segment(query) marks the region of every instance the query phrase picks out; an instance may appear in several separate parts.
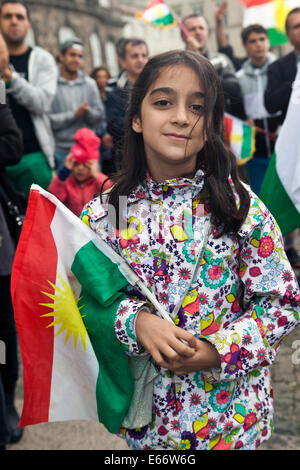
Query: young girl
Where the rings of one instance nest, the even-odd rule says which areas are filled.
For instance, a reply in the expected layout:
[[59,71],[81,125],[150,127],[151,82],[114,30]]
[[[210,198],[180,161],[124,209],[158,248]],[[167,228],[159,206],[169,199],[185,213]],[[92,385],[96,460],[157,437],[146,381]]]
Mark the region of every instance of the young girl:
[[[216,449],[254,449],[271,436],[273,425],[273,404],[269,368],[273,362],[281,340],[299,324],[299,295],[296,279],[284,252],[281,235],[274,219],[259,199],[239,181],[234,157],[223,144],[223,96],[219,80],[213,66],[202,56],[193,52],[171,51],[150,59],[134,86],[128,113],[127,135],[123,166],[109,195],[90,202],[84,212],[92,229],[124,258],[157,298],[173,320],[173,324],[160,318],[137,290],[129,290],[127,299],[120,304],[116,315],[115,332],[127,355],[150,354],[158,372],[154,385],[152,422],[141,428],[120,430],[131,449],[166,449],[189,450]],[[127,229],[120,229],[117,216],[113,222],[112,208],[127,220]],[[127,214],[121,211],[120,196],[127,196]]]

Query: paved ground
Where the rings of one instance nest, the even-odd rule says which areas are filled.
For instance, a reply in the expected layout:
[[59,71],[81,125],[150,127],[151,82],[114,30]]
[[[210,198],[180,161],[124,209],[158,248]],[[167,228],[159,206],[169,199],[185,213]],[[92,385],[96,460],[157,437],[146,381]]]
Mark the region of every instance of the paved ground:
[[[300,326],[286,340],[281,347],[275,363],[272,367],[275,409],[275,426],[276,430],[272,438],[261,446],[259,450],[300,450],[300,364],[292,364],[292,356],[297,352],[292,347],[295,341],[300,339]],[[9,450],[124,450],[128,449],[123,440],[107,432],[103,426],[96,423],[76,421],[64,423],[50,423],[33,426],[26,428],[23,439],[17,444],[9,446]],[[21,412],[22,404],[22,381],[20,377],[17,393],[17,407]],[[300,363],[300,351],[298,357]]]

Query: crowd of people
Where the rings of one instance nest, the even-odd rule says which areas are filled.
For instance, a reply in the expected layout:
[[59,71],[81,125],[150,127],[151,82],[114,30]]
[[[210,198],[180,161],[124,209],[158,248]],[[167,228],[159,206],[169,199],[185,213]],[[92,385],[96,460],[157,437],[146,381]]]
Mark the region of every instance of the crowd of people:
[[[80,38],[75,37],[60,44],[57,60],[47,51],[37,46],[29,47],[25,40],[30,27],[30,10],[23,1],[4,0],[0,7],[0,74],[6,85],[6,104],[0,105],[0,285],[1,298],[0,327],[0,340],[6,344],[6,365],[0,364],[0,448],[21,438],[23,431],[17,427],[18,417],[14,404],[14,395],[18,375],[17,340],[9,288],[13,258],[18,239],[15,223],[24,213],[32,182],[53,193],[78,216],[94,195],[111,187],[116,173],[123,169],[122,159],[127,110],[132,90],[149,60],[149,49],[144,39],[123,38],[118,41],[117,52],[121,73],[116,77],[112,77],[108,68],[102,64],[87,74],[83,71],[84,45]],[[181,33],[185,49],[208,59],[219,76],[224,94],[226,112],[258,127],[255,156],[247,163],[240,176],[249,183],[254,193],[258,194],[274,148],[277,133],[285,117],[300,54],[300,8],[296,8],[289,13],[286,20],[286,34],[294,51],[279,59],[271,52],[267,31],[259,24],[251,25],[240,31],[246,57],[237,58],[225,35],[224,18],[228,2],[224,2],[215,13],[218,52],[208,50],[209,29],[205,18],[193,13],[182,20],[188,35]],[[285,237],[285,250],[293,268],[300,268],[300,257],[295,248],[295,233]],[[144,131],[139,121],[134,121],[136,133]],[[7,205],[8,201],[13,202],[14,212]],[[215,364],[219,359],[212,355]],[[152,173],[158,172],[153,166]]]

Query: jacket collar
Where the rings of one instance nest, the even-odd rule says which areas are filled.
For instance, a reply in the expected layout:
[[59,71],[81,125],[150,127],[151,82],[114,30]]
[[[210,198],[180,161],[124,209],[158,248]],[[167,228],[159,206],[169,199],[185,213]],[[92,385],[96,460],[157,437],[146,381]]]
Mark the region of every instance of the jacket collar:
[[192,197],[193,198],[201,192],[204,186],[204,171],[198,169],[193,178],[182,177],[166,180],[159,183],[153,180],[149,174],[147,174],[143,183],[137,186],[128,197],[128,203],[134,203],[141,199],[149,199],[153,201],[163,200],[175,193],[185,193],[190,192]]
[[58,81],[60,84],[71,85],[69,84],[75,85],[79,84],[81,85],[84,81],[85,77],[85,73],[81,70],[78,71],[78,74],[76,79],[72,81],[67,80],[61,76],[61,73],[59,68],[59,72]]
[[247,74],[252,75],[256,75],[257,73],[260,75],[266,72],[269,66],[273,61],[274,63],[275,58],[274,54],[270,53],[268,53],[266,62],[260,67],[254,67],[251,62],[250,59],[246,60],[242,67],[242,69],[244,69]]

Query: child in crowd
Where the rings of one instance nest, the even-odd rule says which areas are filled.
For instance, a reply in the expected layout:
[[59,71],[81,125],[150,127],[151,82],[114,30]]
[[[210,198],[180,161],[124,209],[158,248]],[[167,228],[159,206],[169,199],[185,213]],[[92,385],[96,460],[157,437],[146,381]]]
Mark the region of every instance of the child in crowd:
[[[299,324],[299,286],[284,251],[281,233],[273,217],[254,193],[239,181],[235,158],[223,141],[223,120],[224,102],[220,82],[214,68],[206,58],[193,52],[171,51],[152,58],[144,68],[133,87],[127,116],[126,141],[122,167],[109,194],[93,199],[82,212],[91,228],[126,260],[160,302],[173,320],[173,324],[160,318],[137,289],[128,290],[128,298],[120,303],[116,313],[115,332],[127,355],[149,355],[157,370],[152,400],[153,417],[150,423],[138,429],[120,429],[131,449],[166,449],[189,450],[230,449],[254,449],[271,436],[273,428],[273,402],[269,366],[273,363],[281,341]],[[119,196],[127,197],[126,218],[129,228],[120,230],[119,217],[111,218],[108,214],[112,207],[123,218]]]
[[64,166],[53,179],[48,189],[52,193],[70,209],[75,215],[79,216],[85,204],[98,193],[109,188],[112,184],[106,175],[99,171],[99,149],[101,141],[92,130],[82,128],[74,136],[75,143],[65,161]]

